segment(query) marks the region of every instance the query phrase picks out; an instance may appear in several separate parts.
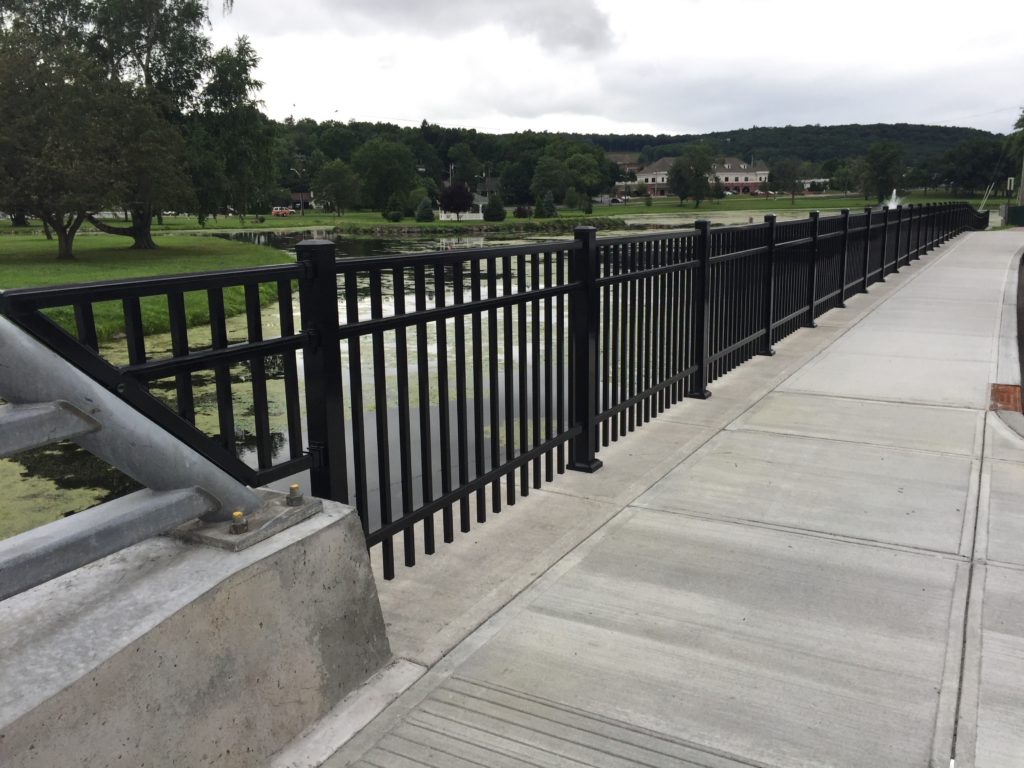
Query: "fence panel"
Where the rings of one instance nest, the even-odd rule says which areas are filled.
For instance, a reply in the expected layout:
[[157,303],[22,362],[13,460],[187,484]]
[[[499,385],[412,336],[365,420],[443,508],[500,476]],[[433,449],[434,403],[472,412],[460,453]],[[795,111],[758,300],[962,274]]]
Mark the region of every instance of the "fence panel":
[[693,319],[696,272],[700,264],[697,253],[697,232],[684,232],[625,238],[602,239],[597,242],[600,271],[597,282],[600,290],[600,388],[597,420],[600,426],[601,445],[606,446],[649,420],[684,397],[688,378],[696,371],[695,326]]

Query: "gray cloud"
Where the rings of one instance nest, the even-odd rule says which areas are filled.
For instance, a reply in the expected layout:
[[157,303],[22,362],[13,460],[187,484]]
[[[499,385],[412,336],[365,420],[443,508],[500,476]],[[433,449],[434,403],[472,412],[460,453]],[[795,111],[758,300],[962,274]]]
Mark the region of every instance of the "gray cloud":
[[1001,113],[981,114],[1007,102],[1005,94],[1014,92],[1013,67],[1000,71],[986,65],[965,64],[913,75],[862,75],[847,77],[806,73],[798,77],[747,67],[742,71],[676,73],[671,71],[653,71],[636,62],[615,67],[602,76],[603,98],[596,104],[594,113],[605,118],[640,120],[665,127],[671,133],[697,133],[756,125],[767,126],[896,122],[974,126],[1005,132],[1016,114],[1012,109]]
[[[363,30],[424,33],[440,39],[460,33],[470,32],[490,24],[501,26],[511,35],[535,37],[543,47],[553,50],[572,49],[593,53],[608,50],[612,44],[612,33],[607,16],[598,9],[593,0],[505,0],[500,3],[488,4],[470,0],[449,0],[443,4],[425,3],[420,0],[344,0],[340,2],[305,0],[301,13],[280,13],[271,7],[262,9],[237,2],[233,14],[241,25],[263,22],[261,26],[273,32],[295,32],[332,26],[343,32]],[[268,12],[273,18],[268,26]],[[487,50],[476,52],[487,56]]]

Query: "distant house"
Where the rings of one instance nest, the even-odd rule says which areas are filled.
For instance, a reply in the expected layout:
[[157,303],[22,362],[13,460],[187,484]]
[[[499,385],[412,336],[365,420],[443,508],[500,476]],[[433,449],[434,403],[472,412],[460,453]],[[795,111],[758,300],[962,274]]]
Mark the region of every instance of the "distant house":
[[798,180],[805,190],[818,191],[822,191],[828,188],[830,183],[830,178],[808,178]]
[[501,185],[501,176],[486,176],[477,184],[476,194],[487,198],[496,193],[500,193]]
[[643,167],[639,152],[606,152],[605,156],[619,167],[623,174],[638,173]]
[[310,209],[314,208],[314,196],[312,190],[306,191],[291,191],[291,198],[292,208],[297,210],[301,208]]
[[676,158],[668,157],[658,160],[636,171],[636,182],[618,182],[616,186],[616,192],[621,194],[640,185],[645,185],[647,189],[647,194],[653,197],[671,195],[668,185],[668,172]]
[[709,176],[709,182],[720,181],[725,189],[731,192],[748,194],[758,190],[760,184],[768,181],[769,171],[768,165],[761,161],[747,161],[732,157],[717,159],[712,165],[712,172]]

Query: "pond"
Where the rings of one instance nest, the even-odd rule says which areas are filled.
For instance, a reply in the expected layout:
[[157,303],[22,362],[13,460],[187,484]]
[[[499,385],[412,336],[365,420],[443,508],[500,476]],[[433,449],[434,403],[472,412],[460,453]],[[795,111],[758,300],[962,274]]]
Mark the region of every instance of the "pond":
[[[290,231],[244,231],[228,233],[218,233],[211,236],[268,246],[295,255],[295,245],[306,239],[331,240],[336,244],[338,258],[353,257],[358,258],[399,254],[482,248],[557,240],[571,239],[571,233],[559,234],[546,233],[513,235],[497,233],[473,235],[424,236],[419,234],[386,237],[339,235],[332,230],[311,229]],[[601,234],[608,235],[620,234],[608,231]]]

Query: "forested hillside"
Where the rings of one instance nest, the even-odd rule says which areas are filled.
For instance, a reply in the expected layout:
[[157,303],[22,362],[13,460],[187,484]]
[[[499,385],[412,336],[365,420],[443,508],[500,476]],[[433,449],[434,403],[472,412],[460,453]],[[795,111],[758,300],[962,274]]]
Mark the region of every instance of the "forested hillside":
[[641,152],[644,160],[649,161],[678,155],[683,145],[699,142],[710,144],[716,153],[745,157],[755,156],[768,162],[790,156],[813,164],[864,156],[871,145],[882,141],[901,146],[906,164],[913,166],[925,161],[934,160],[961,143],[973,139],[1003,139],[1001,135],[976,129],[900,123],[861,125],[757,127],[697,135],[590,135],[582,137],[593,142],[608,152]]

